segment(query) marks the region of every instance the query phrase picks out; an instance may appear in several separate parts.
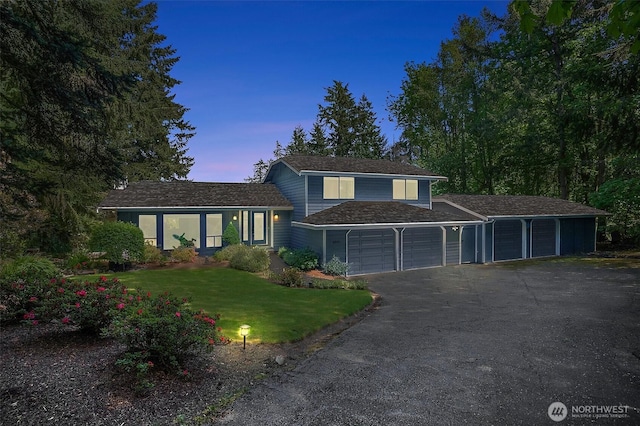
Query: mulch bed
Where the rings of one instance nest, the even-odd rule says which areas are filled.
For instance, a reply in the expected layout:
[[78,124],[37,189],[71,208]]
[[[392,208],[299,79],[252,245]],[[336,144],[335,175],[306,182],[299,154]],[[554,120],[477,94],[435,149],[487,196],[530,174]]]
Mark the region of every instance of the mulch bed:
[[275,345],[264,344],[248,345],[244,351],[241,342],[217,347],[213,353],[193,359],[186,364],[188,375],[155,373],[152,377],[155,386],[142,395],[135,392],[131,383],[113,364],[125,348],[115,341],[100,339],[54,324],[32,326],[13,325],[0,328],[0,425],[139,425],[212,424],[232,401],[261,380],[291,370],[302,360],[321,348],[330,340],[368,314],[367,310],[326,328],[300,342]]

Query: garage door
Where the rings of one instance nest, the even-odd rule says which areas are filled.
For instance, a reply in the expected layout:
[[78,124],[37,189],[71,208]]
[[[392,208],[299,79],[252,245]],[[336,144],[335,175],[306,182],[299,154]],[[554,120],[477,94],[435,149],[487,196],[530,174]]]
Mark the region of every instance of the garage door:
[[349,275],[394,271],[396,262],[395,247],[395,232],[391,229],[385,230],[373,230],[351,231],[348,236],[348,251]]
[[532,249],[532,257],[551,256],[556,255],[556,222],[552,219],[538,219],[532,221],[531,227]]
[[519,220],[506,220],[502,221],[496,221],[494,224],[494,261],[517,259],[523,258],[522,247],[522,222]]
[[402,235],[403,239],[403,268],[404,270],[436,266],[441,266],[443,257],[442,250],[442,237],[443,233],[441,228],[429,227],[431,228],[409,228],[404,231]]

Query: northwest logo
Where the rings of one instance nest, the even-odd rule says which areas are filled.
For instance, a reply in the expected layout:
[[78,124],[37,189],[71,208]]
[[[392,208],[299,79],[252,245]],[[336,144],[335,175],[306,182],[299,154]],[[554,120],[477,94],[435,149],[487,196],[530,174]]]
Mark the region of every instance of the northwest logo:
[[568,412],[567,408],[563,403],[559,402],[553,402],[548,408],[548,415],[553,421],[558,422],[563,421],[567,416]]

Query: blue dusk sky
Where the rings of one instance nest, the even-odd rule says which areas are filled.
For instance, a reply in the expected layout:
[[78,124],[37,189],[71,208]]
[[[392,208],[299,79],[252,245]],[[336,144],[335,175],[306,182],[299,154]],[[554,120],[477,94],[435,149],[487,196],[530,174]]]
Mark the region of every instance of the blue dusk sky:
[[390,120],[386,108],[388,96],[399,94],[406,62],[433,62],[441,42],[452,37],[452,29],[460,15],[478,16],[484,7],[501,16],[509,4],[505,1],[251,1],[159,0],[158,5],[157,31],[167,37],[166,43],[175,48],[180,59],[172,71],[172,76],[183,82],[173,90],[177,102],[190,109],[185,118],[196,127],[197,134],[190,139],[188,154],[196,159],[188,178],[196,181],[241,182],[253,173],[253,164],[261,159],[270,160],[277,140],[286,147],[295,127],[299,125],[309,132],[328,88],[336,80],[346,84],[357,101],[364,93],[372,103],[380,125],[390,144],[401,134]]

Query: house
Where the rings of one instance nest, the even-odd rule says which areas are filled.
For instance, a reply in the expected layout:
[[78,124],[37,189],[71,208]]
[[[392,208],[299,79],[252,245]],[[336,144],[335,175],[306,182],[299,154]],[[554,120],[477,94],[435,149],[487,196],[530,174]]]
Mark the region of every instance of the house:
[[275,250],[280,247],[301,248],[309,247],[317,253],[322,264],[335,256],[349,264],[349,275],[395,271],[464,263],[481,263],[595,251],[596,218],[608,213],[581,204],[546,197],[463,195],[454,194],[432,197],[432,185],[447,178],[411,165],[383,160],[311,156],[287,156],[271,164],[263,183],[208,183],[181,181],[132,183],[126,189],[111,191],[98,208],[116,211],[118,219],[135,223],[143,230],[146,240],[167,251],[179,244],[174,234],[193,239],[200,254],[208,255],[222,247],[222,229],[231,221],[236,227],[244,244],[265,246]]

